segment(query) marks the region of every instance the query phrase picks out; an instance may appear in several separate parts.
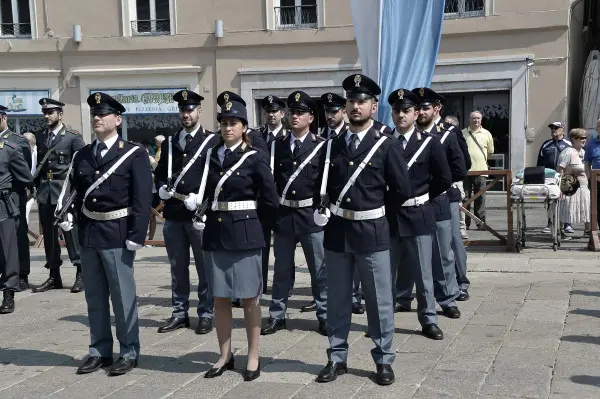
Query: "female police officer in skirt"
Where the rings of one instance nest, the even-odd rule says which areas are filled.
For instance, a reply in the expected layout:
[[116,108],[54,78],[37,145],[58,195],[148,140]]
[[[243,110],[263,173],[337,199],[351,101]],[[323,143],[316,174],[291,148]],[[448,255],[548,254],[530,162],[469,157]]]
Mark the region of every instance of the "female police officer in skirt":
[[198,195],[188,197],[185,202],[191,210],[208,199],[208,208],[205,217],[195,213],[201,219],[194,224],[197,229],[204,229],[203,240],[204,257],[211,289],[215,300],[214,315],[221,356],[216,364],[205,374],[205,378],[212,378],[234,368],[234,358],[231,351],[232,313],[231,298],[242,298],[248,343],[248,358],[246,370],[243,374],[246,381],[252,381],[260,375],[259,344],[261,315],[259,301],[262,290],[262,248],[266,245],[262,232],[262,226],[256,210],[258,206],[270,209],[269,215],[277,215],[278,197],[266,153],[253,148],[246,133],[248,128],[246,108],[241,102],[228,101],[223,104],[217,118],[220,124],[221,139],[204,161],[206,171],[206,187],[204,195],[201,187]]

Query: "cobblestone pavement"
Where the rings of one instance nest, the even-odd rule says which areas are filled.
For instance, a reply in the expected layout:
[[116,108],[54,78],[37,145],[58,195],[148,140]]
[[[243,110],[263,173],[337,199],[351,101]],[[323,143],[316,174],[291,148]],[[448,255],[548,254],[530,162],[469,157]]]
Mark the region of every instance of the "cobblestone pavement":
[[[157,334],[156,329],[162,320],[170,316],[170,276],[164,248],[145,248],[138,252],[136,267],[140,312],[142,355],[138,368],[124,377],[107,377],[104,371],[85,376],[75,375],[75,369],[87,352],[89,340],[84,294],[70,294],[68,289],[74,277],[74,267],[62,267],[65,289],[39,294],[17,293],[17,312],[0,317],[0,398],[82,397],[171,398],[429,398],[449,397],[472,398],[536,397],[547,398],[600,397],[600,305],[600,255],[576,250],[530,249],[521,254],[512,253],[471,251],[469,258],[470,277],[472,281],[471,300],[459,304],[463,315],[458,321],[440,317],[440,325],[446,335],[444,341],[432,341],[421,336],[415,312],[397,314],[394,346],[398,352],[394,367],[398,382],[391,386],[379,387],[371,379],[374,368],[369,352],[374,344],[365,336],[367,315],[354,316],[350,340],[349,373],[328,384],[314,383],[314,377],[326,362],[327,339],[317,334],[314,314],[300,313],[299,308],[309,301],[309,277],[301,251],[297,251],[297,284],[288,315],[288,330],[261,339],[262,373],[259,379],[250,383],[243,382],[240,371],[245,365],[246,345],[242,311],[235,308],[233,341],[237,370],[212,380],[201,378],[218,356],[215,332],[199,337],[191,328],[168,334]],[[39,284],[47,277],[43,266],[43,249],[32,249],[32,284]],[[263,299],[263,318],[267,315],[268,294]]]

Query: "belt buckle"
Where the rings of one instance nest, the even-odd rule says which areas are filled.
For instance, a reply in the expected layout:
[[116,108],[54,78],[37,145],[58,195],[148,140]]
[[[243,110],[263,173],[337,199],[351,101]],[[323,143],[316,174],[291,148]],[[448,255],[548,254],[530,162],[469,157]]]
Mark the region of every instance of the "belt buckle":
[[229,210],[226,208],[228,208],[226,203],[217,203],[217,210],[221,211],[225,211]]
[[47,180],[53,180],[53,172],[49,171],[51,172],[47,172]]
[[353,218],[352,211],[346,210],[344,210],[343,213],[343,217],[347,219],[353,220]]
[[290,206],[296,208],[300,207],[299,206],[299,201],[295,200],[291,200],[290,202]]

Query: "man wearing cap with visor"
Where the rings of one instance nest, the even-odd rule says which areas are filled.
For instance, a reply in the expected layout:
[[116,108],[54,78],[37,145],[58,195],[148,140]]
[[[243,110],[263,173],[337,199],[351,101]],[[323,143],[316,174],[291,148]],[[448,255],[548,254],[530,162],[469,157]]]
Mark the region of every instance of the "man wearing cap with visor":
[[159,188],[159,196],[166,202],[163,213],[165,220],[163,233],[171,270],[172,305],[173,309],[171,317],[157,329],[159,333],[171,332],[183,327],[188,328],[190,324],[188,312],[189,308],[190,284],[189,270],[190,262],[190,246],[193,253],[195,266],[198,278],[198,299],[197,312],[199,319],[195,332],[199,334],[206,334],[213,330],[213,312],[214,302],[209,286],[207,273],[202,250],[202,233],[193,227],[194,212],[186,208],[185,201],[188,194],[198,192],[200,185],[207,151],[218,142],[218,135],[203,128],[200,122],[202,96],[190,90],[181,90],[173,95],[173,99],[178,105],[182,129],[164,141],[161,147],[161,157],[155,172],[157,179],[168,183]]
[[[46,257],[45,267],[49,269],[49,278],[41,285],[33,290],[33,292],[43,292],[49,290],[62,288],[62,280],[60,272],[62,261],[57,227],[54,224],[54,216],[59,200],[64,201],[70,193],[66,192],[60,199],[61,189],[66,179],[68,170],[75,153],[85,146],[84,142],[80,134],[63,125],[63,111],[64,103],[48,98],[41,98],[39,103],[47,125],[46,129],[36,132],[36,139],[38,155],[38,162],[34,176],[34,182],[36,187],[38,207],[44,241],[44,249]],[[79,292],[84,289],[81,273],[80,250],[77,223],[74,223],[74,230],[63,233],[70,261],[77,267],[75,282],[70,290],[74,293]]]
[[[548,126],[551,132],[551,138],[545,141],[540,148],[536,165],[549,169],[556,170],[560,153],[567,147],[571,145],[569,141],[564,138],[565,128],[563,124],[557,121],[550,124]],[[551,220],[551,214],[553,211],[551,207],[548,207],[547,212],[548,220],[547,227],[543,229],[543,233],[550,233],[552,225]]]
[[329,382],[347,372],[348,338],[352,315],[353,272],[358,269],[364,293],[368,322],[368,333],[374,344],[371,354],[376,366],[376,383],[383,385],[393,384],[395,377],[391,365],[395,358],[392,342],[394,331],[394,306],[391,293],[392,289],[390,259],[390,233],[385,208],[386,197],[403,204],[410,196],[410,182],[400,143],[390,136],[384,135],[374,128],[371,116],[377,109],[377,97],[382,91],[373,80],[362,74],[348,76],[342,83],[347,97],[346,110],[349,120],[349,130],[326,143],[328,147],[321,159],[322,169],[319,179],[320,189],[314,200],[314,217],[316,225],[325,226],[324,242],[328,289],[327,314],[329,344],[327,365],[322,369],[317,378],[317,382]]
[[316,104],[309,95],[301,91],[295,91],[288,96],[287,102],[290,115],[291,133],[275,140],[274,157],[274,177],[280,201],[280,206],[274,229],[274,251],[275,259],[272,298],[269,309],[270,318],[262,329],[261,334],[269,335],[287,327],[285,318],[288,295],[294,280],[295,269],[294,256],[296,245],[299,241],[304,252],[311,279],[311,285],[318,324],[317,332],[327,337],[327,276],[325,265],[323,243],[323,227],[316,224],[313,219],[313,203],[315,195],[320,191],[317,182],[320,166],[320,156],[325,150],[324,139],[309,131],[317,109]]
[[[117,131],[122,122],[123,105],[105,93],[95,92],[87,98],[93,119],[93,130],[97,139],[79,151],[73,160],[73,172],[64,185],[71,184],[77,193],[74,209],[81,212],[79,220],[82,268],[90,331],[89,355],[77,370],[77,374],[88,374],[110,365],[109,375],[123,375],[136,367],[140,353],[139,326],[133,263],[135,258],[135,251],[143,247],[148,226],[152,197],[152,175],[147,151],[143,148],[120,138]],[[120,344],[118,360],[114,363],[109,298],[114,312],[117,338]],[[59,224],[65,232],[73,228],[73,213],[67,213]]]

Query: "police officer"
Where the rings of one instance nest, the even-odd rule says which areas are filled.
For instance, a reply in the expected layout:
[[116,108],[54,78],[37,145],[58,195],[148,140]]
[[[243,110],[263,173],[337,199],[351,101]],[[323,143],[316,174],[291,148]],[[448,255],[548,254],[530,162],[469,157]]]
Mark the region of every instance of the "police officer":
[[[49,269],[49,277],[42,285],[33,289],[34,293],[63,288],[60,270],[62,260],[57,227],[54,224],[54,216],[62,186],[67,178],[67,173],[72,159],[75,153],[85,146],[84,142],[80,134],[63,125],[63,111],[64,103],[48,98],[41,98],[39,102],[48,127],[35,133],[38,151],[38,160],[34,180],[36,186],[39,215],[42,226],[46,259],[45,267]],[[71,289],[72,293],[81,292],[84,288],[83,281],[81,275],[80,248],[76,223],[74,229],[63,233],[70,261],[76,266],[76,279]]]
[[197,312],[199,320],[195,333],[200,334],[207,334],[213,329],[213,308],[214,302],[210,290],[202,250],[202,233],[193,228],[192,221],[193,213],[186,208],[184,201],[188,194],[198,191],[204,165],[204,155],[218,140],[218,135],[204,129],[200,124],[201,102],[204,98],[195,92],[188,90],[182,90],[174,94],[173,100],[178,103],[179,115],[183,128],[178,132],[162,143],[160,160],[155,172],[157,179],[168,183],[159,188],[159,197],[165,201],[164,213],[165,221],[163,233],[168,256],[171,267],[172,302],[173,309],[172,316],[157,329],[159,333],[171,332],[179,328],[190,326],[188,312],[189,306],[190,284],[189,272],[191,247],[194,257],[195,266],[198,278],[198,301]]
[[413,285],[416,283],[418,318],[425,336],[432,339],[443,339],[443,334],[437,323],[434,294],[434,284],[432,274],[432,257],[433,235],[436,230],[435,210],[430,201],[450,187],[452,177],[439,139],[417,129],[414,124],[418,114],[417,108],[419,100],[417,96],[408,90],[400,88],[388,95],[388,101],[392,106],[392,118],[396,127],[394,134],[404,149],[403,155],[409,169],[411,198],[405,201],[399,202],[388,196],[387,206],[393,240],[391,257],[393,264],[392,270],[397,273],[395,296],[400,305],[410,309]]
[[343,83],[347,98],[346,109],[350,125],[347,132],[329,141],[322,163],[320,196],[315,196],[315,205],[321,202],[321,207],[314,212],[315,222],[319,225],[326,225],[324,238],[325,258],[328,269],[328,295],[327,310],[329,346],[327,352],[329,361],[316,378],[320,382],[328,382],[347,372],[348,345],[347,341],[352,315],[353,274],[356,266],[360,275],[367,310],[369,335],[376,346],[371,353],[376,365],[376,383],[389,386],[395,379],[391,364],[396,357],[391,345],[394,333],[394,308],[391,294],[390,241],[389,228],[384,203],[386,195],[401,203],[410,197],[410,185],[400,143],[374,129],[371,116],[377,109],[377,97],[381,92],[380,87],[368,77],[357,73],[346,78]]
[[7,120],[7,107],[0,105],[0,171],[0,227],[0,247],[3,257],[0,263],[0,287],[3,291],[3,300],[0,306],[0,314],[12,313],[15,307],[14,296],[15,291],[19,291],[19,255],[17,245],[17,223],[20,211],[19,207],[12,194],[15,187],[25,187],[31,185],[32,179],[30,168],[25,159],[22,150],[15,144],[10,142],[4,137],[8,129]]
[[[436,217],[436,230],[434,234],[433,251],[433,274],[436,300],[441,307],[444,315],[450,318],[460,318],[460,312],[455,301],[460,294],[457,282],[455,267],[456,262],[452,248],[452,235],[453,227],[452,214],[450,206],[450,195],[453,195],[453,200],[459,202],[461,197],[460,192],[451,187],[437,197],[432,199],[431,203],[434,208]],[[452,183],[457,183],[463,181],[467,174],[464,157],[455,132],[450,130],[442,130],[442,126],[436,124],[436,119],[440,119],[439,112],[444,98],[430,88],[417,88],[412,91],[419,97],[419,114],[417,120],[417,129],[430,134],[439,139],[443,147],[452,176]],[[460,229],[460,220],[454,219],[455,228]]]
[[[262,136],[262,133],[256,129],[248,128],[246,135],[250,138],[252,147],[268,152],[267,144],[266,143]],[[247,106],[246,101],[242,97],[235,93],[230,91],[222,91],[217,98],[217,106],[222,107],[226,102],[230,101],[237,102],[241,104],[245,107]]]
[[[327,126],[322,129],[321,135],[323,138],[330,139],[336,137],[340,134],[345,133],[348,128],[348,124],[346,121],[346,99],[340,95],[330,92],[321,95],[321,101],[324,107]],[[353,314],[364,314],[364,308],[361,302],[362,300],[362,296],[360,288],[360,280],[358,270],[355,270],[354,276],[353,299]],[[312,304],[308,306],[312,308]]]
[[[261,106],[265,115],[266,123],[261,132],[263,138],[270,154],[272,147],[272,143],[276,138],[285,136],[287,132],[282,123],[286,106],[285,102],[276,96],[270,95],[263,98],[261,102]],[[269,218],[264,215],[265,210],[259,209],[259,215],[265,216],[264,221],[262,224],[264,237],[267,246],[263,248],[262,261],[263,283],[263,293],[267,292],[268,269],[269,261],[271,237],[273,226],[268,223]],[[272,172],[274,167],[274,160],[272,155],[270,155],[270,164]]]
[[[30,271],[30,252],[26,212],[28,193],[33,191],[33,184],[27,187],[16,181],[13,186],[13,198],[19,208],[19,213],[17,221],[17,244],[19,256],[19,285],[21,292],[29,288],[28,277]],[[0,128],[0,134],[6,141],[16,145],[21,151],[25,159],[31,170],[32,164],[32,157],[31,148],[26,138],[21,134],[11,131],[6,124],[6,128],[2,131]],[[4,113],[5,118],[9,117]]]
[[[133,265],[136,250],[143,247],[148,226],[152,197],[152,176],[147,150],[118,137],[117,129],[121,124],[125,107],[106,93],[96,92],[88,97],[87,102],[91,109],[96,140],[79,151],[73,161],[72,185],[77,194],[76,209],[81,211],[79,219],[82,269],[88,313],[91,340],[88,357],[77,370],[77,374],[87,374],[111,365],[108,375],[122,375],[132,370],[137,364],[140,352],[139,326]],[[116,335],[120,345],[119,359],[113,364],[113,340],[111,329],[109,298],[111,299],[115,317]],[[73,226],[73,214],[67,213],[59,226],[68,232]]]
[[[314,299],[318,324],[318,332],[327,337],[327,310],[326,306],[327,296],[327,276],[324,259],[323,238],[323,228],[316,225],[313,219],[313,202],[315,194],[320,190],[317,181],[320,165],[320,155],[325,149],[325,140],[309,131],[317,109],[316,104],[309,95],[301,91],[295,91],[288,96],[287,102],[290,115],[291,133],[275,140],[275,159],[274,176],[280,203],[279,213],[274,228],[274,249],[275,259],[272,298],[269,309],[270,317],[260,332],[264,335],[272,334],[287,327],[285,318],[288,296],[295,271],[294,257],[296,245],[299,241],[304,252],[311,279],[312,294]],[[305,306],[302,311],[310,311]]]

